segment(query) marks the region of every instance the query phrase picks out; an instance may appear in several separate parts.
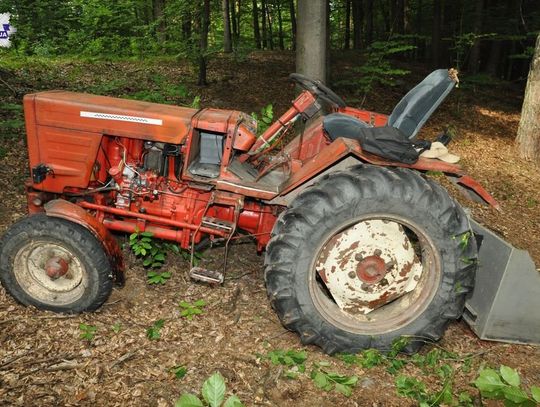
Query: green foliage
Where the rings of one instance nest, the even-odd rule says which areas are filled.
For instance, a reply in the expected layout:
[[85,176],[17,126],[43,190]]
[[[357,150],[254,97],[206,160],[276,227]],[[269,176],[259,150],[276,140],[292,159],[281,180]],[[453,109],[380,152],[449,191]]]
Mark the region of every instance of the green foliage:
[[157,340],[161,338],[161,330],[166,322],[162,319],[158,319],[160,320],[155,321],[153,325],[148,328],[147,327],[146,335],[148,339],[153,340]]
[[225,402],[226,388],[225,380],[220,373],[217,372],[213,374],[204,382],[201,390],[202,400],[197,396],[192,394],[184,394],[175,402],[175,407],[200,407],[204,406],[217,407],[243,407],[242,403],[238,397],[234,395],[230,396]]
[[114,324],[111,328],[114,333],[118,334],[121,330],[122,327],[120,323],[118,322]]
[[321,389],[328,391],[334,390],[350,398],[353,389],[356,385],[358,381],[358,377],[354,375],[350,376],[328,371],[325,367],[327,364],[321,362],[316,364],[311,373],[311,377],[315,385]]
[[83,339],[88,341],[92,341],[97,331],[97,327],[92,325],[89,325],[82,323],[79,324],[80,335],[80,339]]
[[390,60],[390,57],[410,51],[417,47],[409,44],[407,39],[401,38],[395,38],[388,41],[377,41],[372,43],[367,50],[366,61],[355,70],[360,74],[360,78],[356,82],[359,91],[365,95],[369,94],[377,84],[392,86],[396,85],[395,78],[407,75],[409,71],[395,67]]
[[170,370],[178,380],[184,378],[187,373],[187,367],[180,365],[182,366],[175,366],[170,369]]
[[474,384],[480,391],[484,398],[500,400],[504,400],[506,406],[534,407],[536,403],[540,403],[540,387],[532,386],[530,390],[531,396],[521,387],[521,381],[518,372],[514,369],[504,365],[500,365],[499,372],[489,368],[485,368],[480,371],[479,375]]
[[192,303],[184,301],[179,302],[180,314],[181,316],[191,321],[195,315],[203,314],[203,308],[207,305],[203,298]]
[[268,359],[275,365],[281,365],[286,366],[290,369],[284,372],[285,377],[292,379],[296,379],[300,373],[304,373],[306,368],[305,367],[305,362],[307,359],[307,352],[303,351],[287,350],[277,349],[267,353],[266,355],[257,355],[260,357]]
[[252,112],[251,115],[258,122],[257,135],[259,136],[263,134],[268,128],[272,124],[274,115],[273,110],[273,104],[269,104],[262,108],[259,114]]
[[395,374],[408,362],[404,359],[398,358],[399,355],[409,343],[409,338],[403,337],[395,339],[390,349],[386,355],[375,349],[368,349],[363,351],[357,355],[347,354],[340,354],[336,356],[347,364],[355,364],[365,368],[372,368],[383,364],[387,364],[387,371],[392,374]]

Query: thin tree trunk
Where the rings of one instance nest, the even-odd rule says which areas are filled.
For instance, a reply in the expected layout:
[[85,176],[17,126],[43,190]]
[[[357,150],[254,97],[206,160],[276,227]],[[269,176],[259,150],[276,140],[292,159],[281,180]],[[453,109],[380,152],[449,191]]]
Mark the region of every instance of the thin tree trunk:
[[503,42],[498,40],[491,41],[489,58],[488,59],[486,70],[491,76],[495,77],[499,77],[499,71],[501,63],[501,59]]
[[273,16],[270,9],[269,0],[265,0],[265,12],[267,20],[267,25],[268,43],[270,50],[274,50],[273,33]]
[[292,50],[296,49],[297,26],[296,19],[295,4],[294,0],[289,0],[290,16],[291,20],[292,40]]
[[362,27],[363,19],[362,0],[352,0],[352,4],[353,26],[354,24],[353,31],[353,46],[355,50],[361,49],[362,41]]
[[350,49],[351,23],[350,25],[351,15],[351,0],[345,0],[345,24],[344,45],[344,49],[346,50]]
[[528,78],[517,137],[516,141],[520,155],[524,158],[533,160],[540,165],[540,103],[537,102],[540,100],[540,34],[537,38],[534,55],[531,63]]
[[266,0],[262,0],[261,5],[262,27],[261,25],[262,31],[262,49],[266,49],[268,45],[267,38],[267,30],[266,9]]
[[232,42],[231,29],[230,16],[230,12],[229,8],[230,8],[229,0],[222,0],[222,9],[224,29],[224,53],[232,53]]
[[432,50],[431,56],[433,66],[438,68],[440,64],[441,54],[441,31],[442,13],[442,9],[441,0],[434,0],[433,8],[432,34],[432,42],[431,46]]
[[208,46],[208,36],[210,21],[210,0],[203,0],[203,9],[201,14],[200,23],[199,55],[199,67],[198,86],[207,86],[207,62],[206,53]]
[[404,34],[405,32],[405,0],[397,0],[396,5],[395,31],[394,32],[398,34]]
[[277,2],[278,20],[278,28],[279,30],[278,34],[279,42],[279,47],[280,51],[285,49],[284,43],[283,22],[281,3],[280,1]]
[[261,35],[259,26],[259,22],[258,9],[257,0],[252,0],[253,17],[253,21],[254,35],[255,45],[257,49],[261,49]]
[[185,40],[190,40],[192,35],[192,17],[191,12],[187,11],[185,11],[185,13],[182,17],[182,38]]
[[232,36],[236,41],[238,38],[238,32],[237,19],[236,4],[236,0],[232,0],[232,3],[230,3],[230,19],[232,26]]
[[[473,74],[477,73],[479,69],[480,59],[480,39],[475,39],[470,51],[470,55],[468,63],[468,71]],[[482,20],[483,16],[484,0],[476,0],[475,4],[475,8],[473,29],[473,33],[477,35],[482,31]]]
[[157,34],[158,43],[161,45],[165,42],[165,23],[163,13],[164,8],[165,4],[165,0],[153,0],[153,15],[154,21],[158,22],[156,35]]
[[242,7],[242,2],[241,0],[237,0],[238,2],[237,1],[238,6],[236,15],[237,23],[237,27],[236,36],[239,41],[241,34],[241,27]]
[[365,33],[366,45],[370,46],[369,45],[373,42],[373,23],[374,19],[373,12],[373,0],[367,0],[366,3],[366,17],[365,15],[366,23]]

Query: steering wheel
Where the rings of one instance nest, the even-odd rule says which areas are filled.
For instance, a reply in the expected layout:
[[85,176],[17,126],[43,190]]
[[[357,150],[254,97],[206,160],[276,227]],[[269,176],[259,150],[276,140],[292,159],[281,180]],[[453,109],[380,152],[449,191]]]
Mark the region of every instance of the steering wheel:
[[321,81],[313,79],[301,74],[297,73],[292,73],[289,77],[292,81],[296,82],[300,87],[312,93],[336,106],[342,108],[347,106],[344,100],[333,91],[322,83]]

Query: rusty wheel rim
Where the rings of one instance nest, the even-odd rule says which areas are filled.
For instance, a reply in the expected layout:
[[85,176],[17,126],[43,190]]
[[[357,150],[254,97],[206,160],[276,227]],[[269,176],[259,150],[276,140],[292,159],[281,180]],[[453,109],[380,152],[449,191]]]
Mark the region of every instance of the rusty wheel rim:
[[[316,251],[316,255],[310,267],[308,284],[311,297],[318,312],[329,322],[335,326],[347,331],[360,334],[381,334],[399,329],[409,324],[425,310],[435,295],[441,279],[441,259],[435,245],[425,230],[416,223],[403,217],[385,214],[375,214],[350,220],[334,229]],[[379,240],[369,237],[377,233],[389,235]],[[354,238],[361,238],[355,248]],[[408,248],[399,249],[399,245],[408,246]],[[393,292],[391,287],[400,289]]]
[[41,302],[52,305],[67,305],[81,298],[88,283],[86,269],[79,259],[67,248],[61,244],[48,241],[32,241],[23,246],[15,255],[13,267],[14,275],[20,287],[33,298]]

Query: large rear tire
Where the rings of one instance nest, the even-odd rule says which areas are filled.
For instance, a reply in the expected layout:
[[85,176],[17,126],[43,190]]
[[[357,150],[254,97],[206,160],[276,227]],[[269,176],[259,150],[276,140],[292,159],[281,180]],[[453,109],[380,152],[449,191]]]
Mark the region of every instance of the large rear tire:
[[100,241],[88,230],[82,226],[64,219],[49,217],[44,214],[36,214],[23,219],[11,226],[0,241],[0,281],[6,290],[10,294],[20,303],[55,312],[76,313],[95,310],[105,302],[112,291],[113,277],[109,260]]
[[284,326],[298,333],[303,343],[319,345],[326,353],[345,352],[354,353],[367,348],[389,350],[394,340],[403,336],[410,337],[405,351],[414,352],[425,342],[440,340],[448,321],[462,316],[466,295],[472,290],[476,266],[477,248],[466,214],[441,186],[411,170],[364,166],[359,166],[326,176],[313,186],[303,191],[279,217],[267,248],[265,277],[270,300]]

